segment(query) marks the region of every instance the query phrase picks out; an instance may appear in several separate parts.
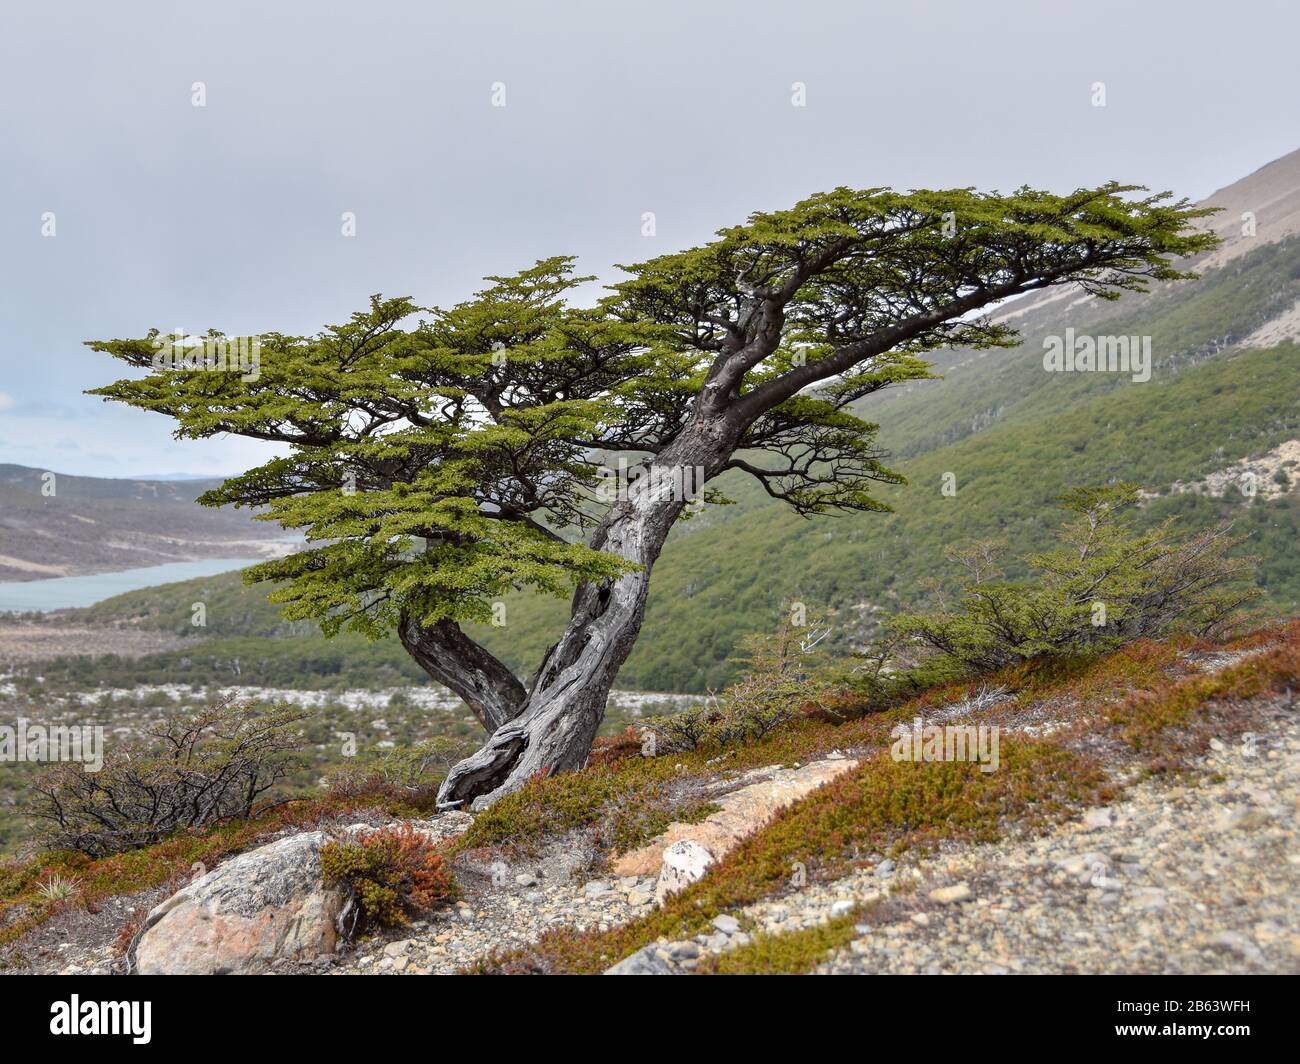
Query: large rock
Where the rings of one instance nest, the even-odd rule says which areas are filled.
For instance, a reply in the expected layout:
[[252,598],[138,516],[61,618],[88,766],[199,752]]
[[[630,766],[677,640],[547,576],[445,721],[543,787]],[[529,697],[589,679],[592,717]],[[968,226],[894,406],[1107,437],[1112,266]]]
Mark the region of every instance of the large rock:
[[135,954],[140,974],[253,974],[263,972],[278,959],[309,960],[335,950],[336,921],[343,902],[343,892],[323,886],[319,852],[327,837],[320,831],[290,836],[235,857],[179,891],[150,912]]
[[858,761],[850,758],[832,757],[796,768],[768,768],[749,773],[743,778],[756,780],[713,799],[720,808],[700,823],[672,823],[656,841],[613,860],[612,871],[619,877],[659,875],[656,898],[661,902],[665,897],[701,877],[708,865],[722,857],[748,835],[762,827],[779,811],[839,776],[857,767]]

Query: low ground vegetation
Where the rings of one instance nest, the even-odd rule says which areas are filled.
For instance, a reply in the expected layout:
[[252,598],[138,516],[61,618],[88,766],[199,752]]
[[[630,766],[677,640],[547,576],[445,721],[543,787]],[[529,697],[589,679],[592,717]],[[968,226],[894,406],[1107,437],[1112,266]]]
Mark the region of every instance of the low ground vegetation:
[[[812,881],[832,877],[871,859],[1031,829],[1117,796],[1126,782],[1150,773],[1186,773],[1212,740],[1251,728],[1250,700],[1300,684],[1300,621],[1219,644],[1182,636],[1135,642],[1108,654],[1033,661],[1010,666],[992,675],[942,683],[883,711],[833,718],[805,712],[763,738],[726,751],[696,750],[646,758],[639,743],[605,741],[615,754],[581,772],[536,780],[478,816],[469,831],[438,849],[453,874],[462,862],[590,840],[611,852],[647,841],[669,822],[707,815],[706,787],[759,766],[802,763],[839,749],[865,758],[858,769],[787,810],[725,858],[705,879],[648,916],[607,932],[555,932],[525,951],[488,958],[480,967],[493,971],[596,971],[659,937],[678,938],[753,900],[789,891],[796,862]],[[70,907],[96,908],[107,898],[184,884],[195,862],[214,863],[286,832],[433,813],[431,794],[406,792],[396,799],[390,794],[331,795],[254,812],[254,816],[100,859],[64,850],[0,866],[0,943],[7,943]],[[1049,716],[1065,725],[1043,738],[1016,738],[1002,743],[1003,772],[986,775],[969,763],[897,763],[887,755],[892,728],[999,688],[1007,692],[985,718],[1002,724]],[[767,938],[701,970],[807,970],[840,940],[832,928],[815,933]],[[1202,653],[1240,659],[1211,677],[1188,670],[1187,659]]]
[[424,915],[458,897],[458,887],[441,854],[428,837],[406,824],[396,827],[353,832],[325,844],[321,852],[321,867],[326,882],[341,884],[347,892],[339,923],[349,937],[369,925],[405,926],[413,915]]
[[[891,710],[839,724],[805,718],[762,743],[745,748],[737,764],[808,759],[835,748],[867,755],[859,767],[784,811],[711,868],[707,876],[646,916],[608,931],[548,933],[530,948],[487,958],[475,969],[487,972],[596,972],[652,942],[687,938],[707,929],[713,917],[795,889],[796,880],[826,881],[882,858],[1039,831],[1082,808],[1115,801],[1131,783],[1154,773],[1193,774],[1197,759],[1215,738],[1229,739],[1252,727],[1252,701],[1293,691],[1300,678],[1300,621],[1227,643],[1199,642],[1185,636],[1158,642],[1142,640],[1106,655],[1009,667],[990,679],[1015,694],[982,719],[1009,727],[1028,716],[1048,713],[1062,725],[1044,738],[1003,737],[1001,771],[986,775],[970,762],[897,762],[888,754],[892,727],[977,694],[980,685],[952,684],[925,693]],[[701,971],[805,971],[850,936],[846,919],[819,929],[761,938]],[[1192,672],[1188,655],[1225,652],[1241,659],[1212,676]],[[699,754],[683,756],[685,772],[706,770]]]

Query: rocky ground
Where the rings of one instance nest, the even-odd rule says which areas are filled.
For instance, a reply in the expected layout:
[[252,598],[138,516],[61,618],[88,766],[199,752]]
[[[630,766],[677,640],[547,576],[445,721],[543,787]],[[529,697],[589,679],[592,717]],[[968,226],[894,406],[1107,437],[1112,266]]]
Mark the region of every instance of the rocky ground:
[[[1300,973],[1300,726],[1289,703],[1274,707],[1282,718],[1274,729],[1233,747],[1216,742],[1199,775],[1172,784],[1156,779],[1135,786],[1113,806],[1095,808],[1042,837],[964,848],[900,867],[888,860],[833,883],[812,885],[717,919],[712,932],[689,942],[659,944],[662,971],[689,972],[706,956],[747,944],[755,934],[796,932],[853,912],[859,914],[855,940],[820,966],[819,974],[986,973]],[[563,869],[513,873],[504,887],[397,942],[366,947],[337,966],[342,971],[444,972],[462,967],[494,948],[517,947],[556,925],[605,928],[639,914],[652,903],[653,879],[595,880],[579,888],[555,881]]]
[[545,931],[561,925],[582,931],[593,928],[604,930],[644,914],[652,903],[654,878],[596,879],[577,888],[572,882],[549,882],[532,872],[511,873],[508,883],[475,900],[467,901],[433,921],[414,924],[405,937],[387,941],[373,940],[362,944],[356,951],[321,960],[316,967],[340,974],[450,974],[469,966],[492,951],[521,947],[537,939]]
[[942,856],[897,868],[891,860],[832,883],[815,885],[716,919],[714,933],[689,942],[660,944],[653,962],[664,972],[694,970],[701,958],[749,943],[752,933],[794,933],[851,913],[859,914],[854,941],[818,967],[818,974],[1061,973],[1300,973],[1300,724],[1293,715],[1273,731],[1231,748],[1217,741],[1200,778],[1172,784],[1150,780],[1131,789],[1123,802],[1091,810],[1042,837],[953,850]]
[[[759,936],[797,933],[834,920],[854,920],[852,940],[820,963],[818,973],[1300,973],[1300,728],[1294,695],[1262,697],[1253,704],[1257,730],[1230,745],[1216,739],[1194,771],[1169,779],[1157,777],[1132,785],[1114,805],[1092,808],[1042,835],[977,846],[953,844],[927,857],[879,861],[834,882],[809,884],[716,918],[710,931],[689,941],[656,943],[616,966],[621,973],[685,974]],[[275,961],[271,971],[346,974],[444,974],[468,968],[494,951],[516,950],[551,929],[606,930],[652,910],[656,876],[602,874],[602,856],[569,839],[528,860],[464,854],[457,867],[464,897],[454,908],[401,930],[297,961]],[[23,945],[27,971],[104,972],[114,968],[112,935],[129,905],[123,898],[112,920],[69,913],[37,930]],[[1240,651],[1198,655],[1196,668],[1215,672],[1242,658]],[[423,824],[440,835],[462,831],[470,818],[454,812]],[[733,798],[760,784],[781,782],[771,770],[758,770],[737,778]],[[724,798],[717,816],[735,816]]]

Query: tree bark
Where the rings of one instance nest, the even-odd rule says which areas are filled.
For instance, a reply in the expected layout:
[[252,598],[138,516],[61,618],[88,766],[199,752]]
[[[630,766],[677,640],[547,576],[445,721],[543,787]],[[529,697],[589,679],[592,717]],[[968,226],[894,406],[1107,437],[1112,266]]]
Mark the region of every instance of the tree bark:
[[492,732],[519,714],[525,705],[528,692],[511,671],[484,648],[466,636],[453,621],[444,620],[427,627],[405,613],[398,624],[399,638],[409,654],[431,677],[449,688],[463,699],[487,731]]
[[575,593],[570,619],[560,640],[548,651],[520,713],[496,729],[484,747],[452,769],[438,793],[439,807],[481,809],[522,786],[532,777],[583,768],[605,711],[608,696],[618,672],[633,648],[642,623],[652,568],[678,515],[689,501],[678,487],[687,482],[700,486],[720,470],[733,449],[734,433],[719,421],[709,433],[701,424],[652,460],[649,475],[612,508],[595,533],[591,545],[637,564],[637,569],[613,580],[584,584]]

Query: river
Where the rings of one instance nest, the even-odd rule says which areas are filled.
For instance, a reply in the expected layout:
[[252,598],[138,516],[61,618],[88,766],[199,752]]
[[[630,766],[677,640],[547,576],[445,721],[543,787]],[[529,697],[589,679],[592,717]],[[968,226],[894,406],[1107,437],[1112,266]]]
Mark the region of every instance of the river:
[[258,559],[240,558],[222,558],[172,563],[105,573],[18,582],[0,582],[0,613],[36,611],[42,612],[59,609],[90,606],[107,598],[134,590],[237,570],[256,563]]

